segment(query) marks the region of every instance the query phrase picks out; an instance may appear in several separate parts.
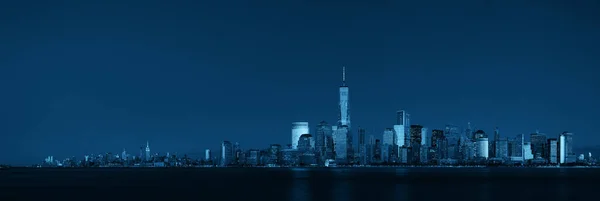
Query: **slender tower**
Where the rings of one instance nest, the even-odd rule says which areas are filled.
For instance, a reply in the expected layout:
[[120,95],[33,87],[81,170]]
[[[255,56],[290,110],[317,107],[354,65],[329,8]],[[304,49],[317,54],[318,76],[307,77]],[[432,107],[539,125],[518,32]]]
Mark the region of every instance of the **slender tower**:
[[345,67],[343,67],[342,78],[342,84],[339,89],[339,93],[340,97],[339,102],[339,120],[338,125],[341,126],[347,126],[349,129],[351,126],[350,122],[349,101],[349,89],[345,81],[346,74],[345,73]]
[[145,157],[146,161],[150,161],[150,150],[149,143],[147,140],[147,144],[145,150]]

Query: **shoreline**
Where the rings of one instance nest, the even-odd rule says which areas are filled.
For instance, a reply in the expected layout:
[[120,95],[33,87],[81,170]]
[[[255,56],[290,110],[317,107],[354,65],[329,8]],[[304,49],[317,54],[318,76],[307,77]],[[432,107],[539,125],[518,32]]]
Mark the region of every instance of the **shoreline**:
[[6,167],[0,168],[0,170],[25,169],[51,169],[70,170],[93,169],[375,169],[379,168],[384,169],[421,169],[425,168],[438,169],[494,169],[523,169],[527,168],[536,169],[557,169],[580,168],[600,168],[600,166],[347,166],[325,167],[264,167],[260,166],[252,167],[182,167],[114,167],[38,167],[16,166],[11,167]]

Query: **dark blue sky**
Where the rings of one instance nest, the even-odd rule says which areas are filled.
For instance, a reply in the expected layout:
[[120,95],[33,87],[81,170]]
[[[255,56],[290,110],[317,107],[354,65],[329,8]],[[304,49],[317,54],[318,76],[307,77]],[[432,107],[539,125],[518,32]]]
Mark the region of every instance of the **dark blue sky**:
[[123,1],[74,1],[69,3],[57,1],[24,2],[14,1],[0,5],[0,89],[3,95],[0,101],[0,163],[30,164],[50,155],[60,158],[73,155],[81,158],[85,153],[121,152],[123,148],[137,154],[139,146],[149,140],[153,152],[199,153],[206,148],[217,148],[222,140],[239,141],[243,148],[262,148],[272,143],[289,144],[292,121],[309,121],[312,127],[322,119],[332,123],[337,120],[338,87],[341,83],[341,67],[346,65],[353,127],[361,126],[378,137],[395,122],[395,110],[405,108],[412,116],[412,122],[434,129],[452,123],[464,126],[468,122],[489,132],[498,125],[503,135],[529,134],[537,129],[552,136],[566,130],[573,132],[576,147],[595,145],[600,139],[597,129],[600,97],[598,76],[600,64],[600,6],[592,1],[538,1],[531,3],[520,1],[406,1],[300,1],[181,1],[165,4],[147,1]]

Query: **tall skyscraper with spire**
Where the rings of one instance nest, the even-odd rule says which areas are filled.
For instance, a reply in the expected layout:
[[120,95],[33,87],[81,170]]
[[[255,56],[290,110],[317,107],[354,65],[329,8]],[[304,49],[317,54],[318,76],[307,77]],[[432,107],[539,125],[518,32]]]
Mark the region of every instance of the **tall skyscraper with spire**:
[[349,104],[349,89],[346,83],[345,79],[346,75],[345,71],[345,67],[343,67],[342,78],[342,84],[339,89],[339,117],[338,126],[346,126],[351,129],[350,117]]
[[145,159],[146,161],[150,161],[151,156],[150,151],[149,143],[147,140],[147,144],[145,150]]

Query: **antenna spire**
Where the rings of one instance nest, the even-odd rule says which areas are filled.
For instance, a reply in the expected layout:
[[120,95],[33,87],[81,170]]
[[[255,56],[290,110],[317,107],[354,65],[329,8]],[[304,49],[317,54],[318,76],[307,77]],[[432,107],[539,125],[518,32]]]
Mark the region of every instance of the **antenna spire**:
[[345,85],[345,81],[346,75],[345,70],[345,66],[343,66],[342,80],[344,85]]

